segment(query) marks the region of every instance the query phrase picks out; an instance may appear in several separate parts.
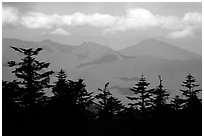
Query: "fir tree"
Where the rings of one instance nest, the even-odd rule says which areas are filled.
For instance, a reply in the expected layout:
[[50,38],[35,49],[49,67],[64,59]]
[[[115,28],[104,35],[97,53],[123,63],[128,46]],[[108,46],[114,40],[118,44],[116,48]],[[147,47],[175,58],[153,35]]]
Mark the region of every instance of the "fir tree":
[[101,109],[99,111],[99,117],[103,119],[114,119],[120,111],[122,111],[124,107],[119,99],[116,98],[112,96],[112,95],[108,89],[107,90],[109,83],[110,82],[106,83],[104,88],[103,90],[99,88],[98,90],[102,93],[100,93],[94,97],[99,100],[99,105],[100,103]]
[[93,102],[93,95],[92,97],[93,92],[89,92],[86,90],[86,86],[83,81],[85,80],[82,79],[78,79],[77,81],[73,81],[69,80],[69,86],[71,93],[72,91],[72,96],[75,103],[75,107],[76,105],[78,115],[83,119],[87,119],[90,115],[91,117],[91,113],[89,109],[89,108]]
[[182,94],[188,98],[190,98],[197,97],[197,93],[198,93],[202,90],[198,89],[194,89],[199,86],[200,85],[198,85],[194,82],[196,82],[195,76],[194,78],[190,73],[186,78],[187,79],[183,82],[182,86],[186,88],[185,90],[181,89]]
[[57,73],[56,78],[57,76],[57,81],[55,83],[54,88],[53,86],[52,91],[56,97],[63,96],[65,96],[67,94],[68,86],[67,76],[64,70],[62,69]]
[[147,82],[143,75],[144,74],[142,74],[140,79],[138,83],[134,85],[136,86],[133,87],[129,89],[134,93],[135,96],[128,96],[127,98],[133,101],[135,101],[135,103],[129,103],[129,104],[132,108],[136,108],[142,112],[143,113],[145,113],[147,110],[148,109],[152,106],[152,93],[151,95],[152,89],[148,90],[147,91],[147,87],[148,87],[150,83]]
[[166,104],[166,100],[168,99],[169,95],[167,92],[167,91],[164,87],[162,83],[163,80],[162,80],[161,76],[158,76],[159,80],[159,84],[153,91],[153,93],[155,97],[153,101],[154,105],[154,109],[156,110],[160,110],[161,111],[165,108]]
[[46,71],[45,68],[46,70],[49,66],[49,63],[43,62],[38,61],[35,57],[35,55],[36,57],[41,50],[42,52],[42,48],[38,48],[34,50],[33,48],[27,48],[29,49],[24,48],[20,48],[12,47],[11,48],[25,56],[20,62],[10,61],[8,63],[9,67],[14,67],[15,69],[11,72],[15,74],[18,79],[19,88],[20,86],[23,90],[23,93],[21,99],[21,100],[23,103],[24,107],[27,107],[27,109],[32,110],[36,108],[45,98],[44,93],[44,89],[49,87],[50,77],[51,74],[53,74],[53,71]]
[[173,109],[176,111],[178,111],[182,109],[183,108],[184,100],[179,97],[181,96],[177,95],[176,95],[171,102],[172,104]]
[[202,90],[197,88],[199,85],[196,84],[196,79],[190,73],[186,78],[182,85],[185,89],[180,90],[185,98],[184,100],[185,102],[184,106],[182,110],[183,115],[182,113],[180,120],[184,120],[182,121],[187,123],[185,123],[185,128],[188,128],[188,133],[191,135],[201,135],[202,133],[202,105],[201,101],[198,97],[197,94]]
[[185,78],[187,79],[183,82],[182,86],[186,88],[187,89],[182,89],[180,90],[182,93],[186,98],[186,106],[192,109],[197,108],[196,106],[200,104],[201,103],[199,99],[198,98],[197,94],[202,90],[200,89],[195,89],[200,85],[196,84],[196,80],[195,77],[194,77],[190,74]]
[[67,76],[64,70],[62,68],[57,74],[56,76],[57,80],[58,81],[54,82],[54,86],[52,87],[52,91],[54,95],[55,96],[52,96],[50,101],[49,104],[51,106],[51,110],[53,110],[59,113],[64,114],[66,112],[68,112],[69,107],[73,106],[71,104],[71,92],[69,91],[69,87],[67,79]]
[[61,69],[56,75],[57,79],[53,88],[52,91],[54,94],[54,95],[51,99],[50,104],[52,109],[53,109],[59,113],[64,114],[64,116],[68,116],[72,118],[79,117],[84,119],[88,118],[88,116],[90,113],[88,109],[89,107],[92,103],[93,97],[92,98],[92,93],[87,92],[86,87],[87,86],[83,83],[83,79],[80,79],[76,81],[68,80],[67,81],[67,76],[64,70]]

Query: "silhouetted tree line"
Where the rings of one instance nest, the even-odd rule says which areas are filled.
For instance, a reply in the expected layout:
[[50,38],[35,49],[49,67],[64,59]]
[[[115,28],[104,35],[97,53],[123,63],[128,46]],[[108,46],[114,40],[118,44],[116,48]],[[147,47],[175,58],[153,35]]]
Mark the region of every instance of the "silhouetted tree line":
[[[93,92],[88,92],[82,78],[75,81],[68,79],[64,70],[62,69],[55,75],[57,80],[53,83],[50,82],[50,78],[55,72],[48,69],[49,63],[39,61],[35,58],[43,48],[32,49],[34,48],[24,48],[10,47],[14,50],[20,53],[24,56],[19,62],[13,61],[8,61],[8,66],[13,68],[12,74],[13,72],[17,79],[10,82],[6,81],[2,81],[2,123],[3,135],[125,135],[202,135],[202,104],[197,95],[201,90],[197,88],[198,86],[194,77],[189,73],[182,85],[183,86],[180,95],[176,95],[169,103],[169,94],[163,85],[161,76],[158,76],[159,80],[159,85],[152,89],[147,89],[150,84],[142,74],[140,79],[130,90],[134,95],[127,97],[131,102],[126,106],[117,98],[112,95],[108,88],[109,83],[106,83],[103,89],[98,89],[97,95],[93,96]],[[52,96],[47,96],[45,92],[46,88],[52,92]]]

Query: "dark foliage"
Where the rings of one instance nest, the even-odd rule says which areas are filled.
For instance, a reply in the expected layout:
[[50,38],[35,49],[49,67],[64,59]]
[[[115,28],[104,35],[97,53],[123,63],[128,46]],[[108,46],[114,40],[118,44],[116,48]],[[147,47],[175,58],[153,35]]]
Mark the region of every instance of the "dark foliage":
[[183,109],[184,103],[185,102],[183,98],[182,100],[179,95],[176,95],[171,102],[172,104],[172,106],[175,111],[179,111],[179,110]]
[[[130,89],[135,95],[126,97],[133,102],[129,106],[125,107],[120,100],[112,95],[108,88],[109,83],[106,83],[103,89],[98,89],[100,93],[93,97],[93,92],[88,92],[83,79],[79,79],[75,81],[67,79],[67,75],[62,68],[56,75],[57,80],[50,86],[50,76],[55,72],[47,70],[49,63],[37,61],[36,57],[42,49],[40,48],[35,49],[30,48],[28,49],[12,47],[11,48],[25,56],[20,62],[8,61],[9,67],[14,67],[13,73],[16,75],[17,79],[10,82],[6,81],[2,81],[2,129],[3,135],[28,136],[64,136],[69,135],[77,136],[83,135],[101,136],[105,135],[124,136],[134,135],[151,136],[163,135],[164,136],[191,136],[202,135],[202,102],[197,95],[201,90],[197,88],[198,86],[194,77],[189,73],[182,85],[185,88],[181,90],[182,98],[178,94],[170,102],[168,92],[164,87],[162,83],[162,79],[159,75],[159,85],[153,89],[147,89],[150,84],[146,80],[142,74],[140,80]],[[44,90],[51,88],[53,95],[49,97],[45,95]]]
[[186,108],[190,108],[192,110],[196,108],[198,107],[196,106],[200,106],[198,105],[202,103],[201,102],[198,98],[197,95],[201,90],[199,89],[195,89],[200,85],[196,84],[196,81],[195,77],[194,77],[190,74],[185,78],[187,79],[183,82],[182,86],[186,88],[187,89],[182,89],[180,90],[182,93],[186,98]]
[[166,102],[168,98],[169,94],[168,94],[166,89],[164,87],[162,83],[162,78],[159,76],[158,75],[159,79],[159,84],[153,91],[153,95],[154,93],[155,97],[153,101],[155,110],[161,110],[166,106]]
[[153,89],[149,89],[148,91],[147,87],[148,87],[150,83],[147,82],[143,75],[144,74],[142,74],[140,79],[138,83],[134,86],[131,88],[130,89],[134,94],[136,96],[131,96],[133,97],[128,96],[127,98],[135,102],[133,103],[129,103],[130,107],[138,110],[141,112],[141,117],[144,118],[147,114],[147,112],[151,109],[153,105],[152,103],[153,97],[152,93]]
[[22,92],[19,87],[17,82],[15,81],[17,80],[15,80],[11,82],[3,81],[2,84],[2,93],[3,91],[2,95],[3,99],[2,97],[2,104],[6,106],[3,106],[3,112],[12,112],[20,110],[20,101],[21,103],[20,99],[22,95]]
[[122,104],[120,100],[112,96],[111,92],[108,89],[109,82],[107,83],[106,83],[103,90],[99,88],[98,90],[102,93],[100,93],[94,97],[99,100],[100,107],[98,116],[99,116],[100,119],[111,120],[116,119],[116,118],[118,114],[119,113],[123,110],[124,106]]
[[76,111],[78,115],[78,119],[88,119],[90,118],[92,113],[91,112],[89,109],[89,108],[93,102],[93,98],[92,93],[94,92],[87,92],[86,87],[86,86],[83,81],[84,81],[83,79],[79,79],[76,81],[69,80],[69,89],[73,94],[74,103],[76,106]]
[[38,48],[34,50],[32,48],[26,49],[22,48],[10,47],[13,49],[18,52],[23,53],[24,57],[20,62],[10,61],[8,63],[9,67],[14,67],[15,69],[11,72],[15,74],[18,79],[16,83],[21,89],[22,94],[20,99],[22,104],[21,106],[25,108],[27,109],[25,110],[33,110],[37,109],[37,106],[39,106],[45,101],[42,101],[46,99],[44,91],[45,88],[49,88],[50,76],[54,72],[52,71],[45,71],[46,68],[48,68],[50,63],[42,62],[40,62],[35,58],[42,49]]

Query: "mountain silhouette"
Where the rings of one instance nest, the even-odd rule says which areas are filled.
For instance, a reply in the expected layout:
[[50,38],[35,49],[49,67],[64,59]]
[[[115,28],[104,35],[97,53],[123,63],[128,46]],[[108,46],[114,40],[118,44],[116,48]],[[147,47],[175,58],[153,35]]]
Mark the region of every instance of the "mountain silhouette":
[[49,40],[45,40],[38,42],[25,41],[17,39],[6,38],[2,40],[2,68],[3,72],[2,76],[4,80],[12,80],[14,76],[12,76],[11,71],[6,65],[7,61],[15,59],[19,61],[22,57],[22,55],[12,51],[9,46],[23,47],[25,48],[31,47],[35,48],[40,46],[44,49],[37,57],[44,61],[50,62],[50,68],[54,70],[61,68],[65,69],[70,79],[76,79],[81,78],[85,79],[85,83],[87,84],[87,90],[96,92],[98,87],[99,88],[103,87],[104,83],[109,82],[114,89],[113,93],[119,97],[124,97],[121,95],[126,95],[130,92],[123,92],[129,87],[134,84],[141,73],[144,73],[151,84],[153,86],[157,85],[156,79],[158,74],[162,76],[164,80],[164,84],[167,88],[172,90],[171,95],[175,95],[180,88],[180,84],[188,73],[191,72],[197,78],[198,84],[202,84],[202,60],[200,56],[186,50],[181,49],[165,42],[154,40],[144,40],[136,45],[127,48],[119,51],[113,50],[107,46],[102,45],[92,42],[85,42],[79,45],[60,44]]
[[170,44],[162,41],[160,41],[153,39],[146,39],[148,40],[143,40],[137,44],[126,48],[119,51],[122,54],[130,56],[147,56],[156,57],[164,59],[179,60],[186,60],[194,58],[201,58],[201,56],[191,52],[187,50],[185,50]]

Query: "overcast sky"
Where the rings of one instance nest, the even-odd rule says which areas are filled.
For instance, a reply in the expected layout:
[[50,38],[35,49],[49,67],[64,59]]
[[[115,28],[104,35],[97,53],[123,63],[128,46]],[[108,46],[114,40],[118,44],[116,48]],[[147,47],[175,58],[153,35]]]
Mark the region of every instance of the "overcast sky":
[[3,3],[2,8],[3,38],[19,38],[25,40],[37,41],[49,38],[55,41],[68,44],[79,44],[85,41],[94,41],[109,46],[114,49],[121,49],[131,45],[135,44],[141,40],[151,38],[162,40],[192,51],[201,54],[202,50],[202,3],[124,3],[117,3],[112,3]]

